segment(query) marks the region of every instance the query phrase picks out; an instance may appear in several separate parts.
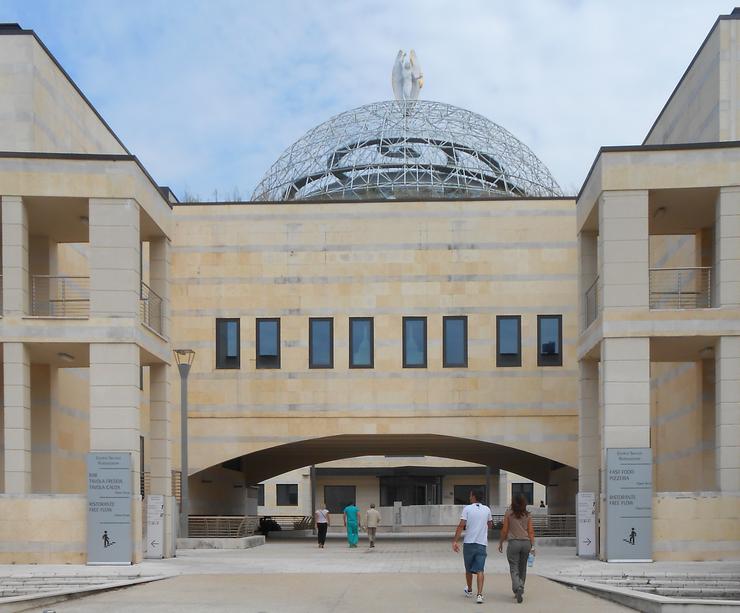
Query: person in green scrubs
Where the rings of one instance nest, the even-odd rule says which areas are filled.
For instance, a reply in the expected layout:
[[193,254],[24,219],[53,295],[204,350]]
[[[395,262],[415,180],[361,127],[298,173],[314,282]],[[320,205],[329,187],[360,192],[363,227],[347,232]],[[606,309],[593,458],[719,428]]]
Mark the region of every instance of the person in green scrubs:
[[358,507],[356,507],[354,503],[351,503],[345,507],[343,511],[344,522],[347,529],[347,536],[349,547],[357,547],[359,536],[359,531],[360,525],[359,521],[360,515]]

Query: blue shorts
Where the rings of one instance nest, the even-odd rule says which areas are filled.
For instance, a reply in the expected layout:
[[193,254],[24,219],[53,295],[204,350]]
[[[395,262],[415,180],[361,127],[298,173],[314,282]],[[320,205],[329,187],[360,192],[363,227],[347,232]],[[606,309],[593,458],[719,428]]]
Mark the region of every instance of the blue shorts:
[[465,569],[467,573],[476,573],[484,571],[486,556],[487,558],[487,546],[476,543],[463,543],[463,554]]

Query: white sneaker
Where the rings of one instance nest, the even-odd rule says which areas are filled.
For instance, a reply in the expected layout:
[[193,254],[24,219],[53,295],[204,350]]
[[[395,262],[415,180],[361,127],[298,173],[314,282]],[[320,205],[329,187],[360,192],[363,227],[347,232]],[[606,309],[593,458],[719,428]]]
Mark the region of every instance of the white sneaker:
[[465,597],[469,598],[470,597],[473,595],[472,590],[468,590],[467,585],[464,589],[464,593]]
[[478,594],[476,599],[476,603],[478,604],[482,604],[484,601],[484,599],[482,595],[480,594]]

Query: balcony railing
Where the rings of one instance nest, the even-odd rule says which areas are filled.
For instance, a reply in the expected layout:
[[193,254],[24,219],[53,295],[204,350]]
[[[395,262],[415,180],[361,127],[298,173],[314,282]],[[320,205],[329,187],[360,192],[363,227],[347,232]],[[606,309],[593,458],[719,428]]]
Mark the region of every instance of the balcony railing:
[[32,315],[54,317],[89,317],[90,289],[89,277],[79,276],[65,276],[31,275],[31,311]]
[[694,309],[711,307],[711,267],[689,267],[685,268],[649,268],[649,304],[651,309]]
[[140,307],[140,313],[141,321],[159,334],[163,334],[163,301],[161,297],[142,281],[141,284]]
[[585,293],[584,300],[585,328],[588,328],[591,323],[598,317],[599,310],[598,291],[599,277],[597,277]]

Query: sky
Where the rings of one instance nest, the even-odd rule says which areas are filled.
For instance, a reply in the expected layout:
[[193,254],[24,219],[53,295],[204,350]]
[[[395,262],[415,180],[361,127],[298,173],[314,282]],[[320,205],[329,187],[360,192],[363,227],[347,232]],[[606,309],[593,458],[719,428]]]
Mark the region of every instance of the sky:
[[181,200],[188,194],[203,200],[249,199],[256,184],[282,151],[316,125],[345,110],[393,97],[389,80],[397,50],[415,48],[425,77],[421,98],[453,104],[484,115],[527,144],[547,166],[566,193],[577,193],[600,146],[640,143],[718,16],[732,11],[733,3],[723,0],[221,0],[0,0],[0,22],[17,22],[38,35],[132,153],[138,157],[159,184],[169,185]]

